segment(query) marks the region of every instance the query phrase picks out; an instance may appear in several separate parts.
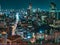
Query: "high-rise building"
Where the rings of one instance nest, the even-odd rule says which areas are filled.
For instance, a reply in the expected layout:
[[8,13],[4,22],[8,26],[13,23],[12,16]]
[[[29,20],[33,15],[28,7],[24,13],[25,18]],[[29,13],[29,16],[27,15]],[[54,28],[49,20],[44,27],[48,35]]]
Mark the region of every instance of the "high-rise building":
[[27,14],[31,15],[32,13],[32,3],[29,3],[29,7],[27,11]]
[[28,9],[30,12],[31,14],[32,9],[32,5],[31,0],[29,1],[29,5]]
[[30,1],[29,5],[29,9],[32,9],[32,3]]
[[29,2],[29,9],[32,9],[32,5],[31,0]]
[[27,13],[28,17],[27,15],[29,21],[30,19],[31,21],[31,18],[33,14],[32,8],[32,4],[33,3],[29,2],[29,8],[27,9]]
[[53,2],[51,2],[50,7],[51,5],[50,10],[50,16],[49,16],[53,21],[54,26],[55,24],[55,22],[57,18],[56,17],[56,4]]

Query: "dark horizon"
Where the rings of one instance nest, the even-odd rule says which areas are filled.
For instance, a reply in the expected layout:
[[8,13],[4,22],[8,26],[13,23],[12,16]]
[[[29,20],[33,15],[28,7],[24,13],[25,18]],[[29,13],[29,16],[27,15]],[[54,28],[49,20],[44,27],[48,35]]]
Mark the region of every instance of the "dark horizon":
[[[29,5],[30,0],[0,0],[0,4],[2,9],[23,9],[23,8],[27,9]],[[60,5],[60,0],[31,0],[32,6],[34,8],[38,8],[45,9],[49,9],[50,3],[50,2],[54,2],[56,4],[56,8],[59,9],[60,9],[59,3]]]

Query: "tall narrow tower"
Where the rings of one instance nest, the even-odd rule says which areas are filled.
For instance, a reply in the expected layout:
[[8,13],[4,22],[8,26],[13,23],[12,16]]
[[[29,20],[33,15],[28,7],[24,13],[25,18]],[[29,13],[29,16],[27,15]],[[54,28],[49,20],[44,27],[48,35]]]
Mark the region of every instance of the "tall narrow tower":
[[29,9],[32,9],[32,5],[31,0],[29,2]]
[[32,5],[33,4],[29,3],[29,9],[32,9]]
[[32,14],[32,5],[31,0],[29,2],[29,6],[27,12],[27,13],[30,17]]
[[51,14],[50,15],[53,20],[53,24],[55,25],[56,17],[56,4],[53,2],[51,2],[50,7],[51,8],[50,12]]

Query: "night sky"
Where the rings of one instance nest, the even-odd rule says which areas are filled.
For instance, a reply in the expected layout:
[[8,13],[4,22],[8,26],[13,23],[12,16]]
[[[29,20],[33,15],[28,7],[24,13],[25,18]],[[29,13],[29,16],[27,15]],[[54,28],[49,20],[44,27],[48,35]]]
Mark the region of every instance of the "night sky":
[[[28,0],[0,0],[0,4],[3,10],[4,9],[12,9],[10,8],[14,9],[12,8],[16,9],[20,9],[24,8],[27,9],[30,1]],[[59,10],[60,8],[60,0],[31,0],[32,6],[34,8],[38,8],[45,9],[49,9],[50,2],[55,2],[57,6],[56,6]]]

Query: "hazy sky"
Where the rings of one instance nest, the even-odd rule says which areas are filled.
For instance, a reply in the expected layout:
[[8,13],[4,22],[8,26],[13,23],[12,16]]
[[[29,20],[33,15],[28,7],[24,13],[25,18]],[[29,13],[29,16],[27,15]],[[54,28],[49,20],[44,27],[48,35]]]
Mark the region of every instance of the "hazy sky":
[[[1,5],[3,9],[8,9],[12,8],[16,9],[27,8],[29,4],[30,1],[28,0],[0,0],[0,5]],[[56,3],[57,6],[56,6],[59,10],[60,8],[60,0],[31,0],[32,4],[32,7],[35,8],[48,9],[49,9],[49,6],[51,1]]]

